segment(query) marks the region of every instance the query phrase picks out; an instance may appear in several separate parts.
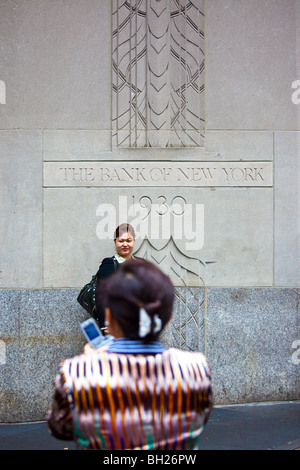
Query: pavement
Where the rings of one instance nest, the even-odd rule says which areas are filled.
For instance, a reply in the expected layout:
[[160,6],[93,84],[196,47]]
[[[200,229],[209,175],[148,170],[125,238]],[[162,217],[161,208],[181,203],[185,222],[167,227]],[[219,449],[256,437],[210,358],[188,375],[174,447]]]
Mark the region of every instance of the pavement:
[[[299,401],[273,402],[254,404],[222,406],[215,406],[208,423],[201,436],[199,450],[300,450],[300,399]],[[48,430],[46,422],[34,422],[32,423],[8,424],[0,424],[0,450],[76,450],[74,443],[70,441],[60,441],[51,436]]]

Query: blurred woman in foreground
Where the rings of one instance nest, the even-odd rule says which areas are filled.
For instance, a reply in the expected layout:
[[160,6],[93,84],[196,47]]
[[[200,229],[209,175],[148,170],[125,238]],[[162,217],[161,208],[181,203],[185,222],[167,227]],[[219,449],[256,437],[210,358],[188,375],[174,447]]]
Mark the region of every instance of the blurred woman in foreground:
[[168,276],[150,262],[140,259],[128,261],[120,266],[117,272],[106,281],[104,300],[107,327],[109,335],[116,337],[112,344],[62,362],[60,366],[60,373],[56,379],[53,406],[48,415],[48,424],[54,436],[61,439],[74,439],[79,448],[116,450],[129,449],[185,450],[198,448],[199,437],[212,411],[212,396],[210,376],[210,370],[205,357],[201,353],[184,351],[174,348],[166,349],[158,339],[159,335],[171,318],[174,300],[174,288]]

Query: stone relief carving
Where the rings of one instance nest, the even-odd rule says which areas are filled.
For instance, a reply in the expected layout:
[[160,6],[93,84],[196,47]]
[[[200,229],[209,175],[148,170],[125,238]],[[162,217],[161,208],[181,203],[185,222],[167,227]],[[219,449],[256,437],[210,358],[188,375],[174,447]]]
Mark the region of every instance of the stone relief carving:
[[166,329],[162,337],[163,343],[170,347],[178,347],[186,350],[197,351],[203,351],[205,330],[205,307],[204,303],[205,289],[204,278],[206,263],[197,258],[191,257],[181,251],[176,244],[172,236],[168,241],[151,241],[146,238],[138,249],[134,254],[148,260],[152,261],[171,277],[176,287],[175,292],[174,314],[172,320]]
[[[112,44],[112,147],[200,147],[204,144],[204,0],[113,0],[112,19],[113,31]],[[178,240],[171,228],[168,236],[157,237],[149,235],[143,238],[135,254],[154,262],[170,275],[176,286],[175,316],[164,336],[166,344],[193,350],[202,350],[204,323],[204,278],[206,263],[194,256],[189,256]],[[145,194],[137,201],[146,212],[143,217],[143,223],[148,223],[152,230],[159,227],[172,211],[172,206],[164,194],[159,196],[155,206],[153,197]],[[175,196],[172,202],[188,205],[182,198]],[[178,206],[173,215],[176,218],[184,215]],[[151,170],[157,184],[156,174]]]
[[161,339],[164,344],[169,347],[178,347],[186,350],[197,351],[205,351],[205,292],[204,288],[175,288],[175,298],[174,313],[172,320],[166,328],[162,335]]
[[127,211],[125,205],[122,212],[127,212],[130,223],[134,226],[139,245],[135,254],[158,264],[174,281],[176,286],[204,286],[204,273],[205,263],[195,256],[191,256],[187,253],[198,253],[204,244],[204,206],[200,204],[188,204],[185,198],[177,193],[166,195],[157,192],[156,196],[144,193],[140,196],[132,195],[132,204]]
[[136,0],[129,1],[113,0],[112,74],[113,86],[112,106],[113,146],[118,147],[186,147],[203,145],[204,115],[203,93],[204,89],[204,11],[203,0]]
[[188,255],[179,249],[172,236],[168,241],[151,241],[146,238],[134,254],[138,256],[153,262],[157,265],[172,278],[175,285],[184,287],[189,286],[204,286],[204,272],[206,263],[197,258],[188,256]]
[[[205,271],[207,263],[196,256],[190,256],[185,249],[180,248],[180,241],[175,239],[174,220],[183,228],[188,222],[184,217],[188,205],[184,197],[174,192],[171,198],[161,195],[155,198],[144,193],[140,198],[133,197],[137,207],[143,208],[145,213],[142,221],[151,228],[149,235],[154,235],[151,239],[145,237],[136,250],[134,254],[155,263],[171,278],[175,286],[175,299],[173,319],[166,329],[161,339],[169,347],[178,347],[186,350],[197,351],[203,351],[205,331],[205,308],[204,304],[205,288]],[[197,226],[195,232],[197,237],[204,227]],[[170,213],[173,217],[173,225],[171,221]],[[186,232],[182,230],[183,238]],[[199,219],[202,224],[205,220]],[[165,222],[165,231],[163,228]]]

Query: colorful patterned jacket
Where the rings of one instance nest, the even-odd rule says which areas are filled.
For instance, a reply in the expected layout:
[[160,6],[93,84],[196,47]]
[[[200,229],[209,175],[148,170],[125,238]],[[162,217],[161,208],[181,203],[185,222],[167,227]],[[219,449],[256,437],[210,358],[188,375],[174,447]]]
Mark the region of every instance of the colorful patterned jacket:
[[[138,449],[145,450],[152,449],[187,450],[198,448],[199,437],[211,413],[213,404],[210,377],[210,370],[205,357],[200,353],[183,351],[173,348],[162,350],[139,353],[139,349],[131,350],[127,347],[128,341],[123,339],[123,352],[111,352],[112,348],[99,349],[94,353],[80,355],[64,361],[60,364],[60,374],[56,377],[53,405],[47,416],[48,425],[53,435],[59,439],[74,439],[80,449],[103,449],[107,450]],[[122,339],[118,345],[117,351],[122,351]]]

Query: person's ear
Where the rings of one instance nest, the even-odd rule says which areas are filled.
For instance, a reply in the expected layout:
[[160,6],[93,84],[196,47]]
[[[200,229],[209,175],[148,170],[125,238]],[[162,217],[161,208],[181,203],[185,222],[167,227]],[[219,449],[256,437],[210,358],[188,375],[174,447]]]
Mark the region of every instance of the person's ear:
[[111,313],[110,309],[107,306],[105,309],[105,326],[108,328],[110,326],[113,319]]
[[111,335],[117,338],[124,337],[123,332],[118,323],[111,313],[110,309],[106,307],[105,310],[105,325],[107,328],[106,333]]

